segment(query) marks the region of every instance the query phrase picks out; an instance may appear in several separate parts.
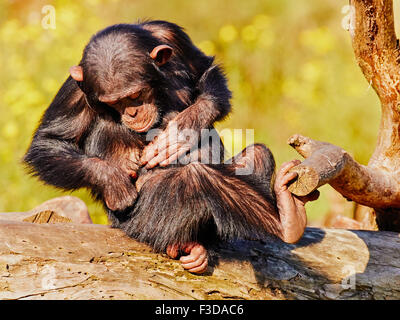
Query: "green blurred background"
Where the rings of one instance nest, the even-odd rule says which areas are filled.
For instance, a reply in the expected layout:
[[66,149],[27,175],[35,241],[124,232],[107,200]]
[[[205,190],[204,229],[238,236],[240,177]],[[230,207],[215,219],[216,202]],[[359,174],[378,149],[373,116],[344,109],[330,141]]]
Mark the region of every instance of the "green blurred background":
[[[361,73],[354,59],[349,33],[342,27],[346,14],[343,7],[348,4],[348,0],[203,0],[199,1],[177,0],[124,0],[83,0],[79,1],[3,0],[0,5],[0,211],[26,211],[46,200],[64,194],[51,187],[45,186],[34,178],[29,177],[21,164],[21,159],[29,144],[33,132],[42,114],[67,76],[69,67],[79,62],[83,48],[93,33],[111,24],[135,22],[147,18],[168,20],[183,26],[196,44],[208,54],[213,55],[225,68],[233,95],[233,112],[229,119],[219,124],[217,128],[255,128],[255,141],[265,143],[272,149],[278,164],[299,157],[286,143],[289,136],[298,133],[341,146],[350,152],[359,162],[366,164],[373,151],[379,124],[380,111],[378,98]],[[310,225],[319,225],[332,210],[351,215],[352,206],[335,193],[329,186],[324,186],[319,200],[307,205]],[[87,202],[92,217],[96,223],[107,223],[102,207],[92,201],[85,190],[71,193]],[[46,5],[54,5],[56,16],[56,29],[46,29],[41,26],[44,15],[41,8]]]

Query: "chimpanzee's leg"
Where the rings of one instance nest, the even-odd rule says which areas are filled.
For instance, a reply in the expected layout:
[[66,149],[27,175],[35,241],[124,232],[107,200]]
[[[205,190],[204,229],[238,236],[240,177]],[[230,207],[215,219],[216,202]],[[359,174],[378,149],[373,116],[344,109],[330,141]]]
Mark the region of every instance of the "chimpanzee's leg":
[[269,199],[273,199],[277,206],[282,233],[279,236],[282,240],[289,243],[293,243],[299,240],[305,229],[307,220],[305,206],[305,202],[316,200],[319,196],[319,192],[315,191],[309,195],[304,197],[298,197],[293,195],[287,188],[290,181],[296,178],[297,174],[289,170],[299,164],[300,160],[294,160],[284,163],[277,172],[275,182],[275,163],[272,154],[266,146],[260,144],[256,144],[248,147],[240,153],[230,160],[234,169],[251,185],[265,195]]
[[263,238],[268,234],[281,235],[281,225],[271,186],[274,169],[273,157],[267,148],[261,145],[255,145],[247,148],[233,159],[232,163],[212,165],[196,162],[183,166],[153,169],[149,177],[142,182],[138,198],[133,211],[127,214],[127,220],[121,227],[132,237],[149,244],[158,251],[167,252],[173,257],[179,250],[190,254],[181,258],[183,265],[200,272],[197,268],[206,263],[204,256],[205,251],[204,247],[214,243],[218,239],[223,240],[240,239],[258,239]]
[[270,200],[274,200],[275,196],[273,191],[273,187],[275,176],[275,161],[272,153],[269,148],[262,144],[254,144],[247,147],[235,156],[225,162],[227,169],[235,174],[239,178],[245,181]]
[[[228,176],[236,175],[240,179],[244,181],[250,186],[257,190],[263,196],[269,201],[274,202],[275,200],[273,189],[273,183],[275,168],[275,162],[272,153],[265,145],[259,144],[255,144],[249,146],[234,157],[225,162],[221,169]],[[184,268],[192,272],[199,273],[203,272],[207,266],[207,251],[201,243],[193,242],[180,246],[175,244],[168,246],[167,253],[170,257],[174,258],[178,257],[180,251],[189,254],[180,258]]]
[[[246,148],[234,157],[225,162],[223,170],[230,176],[233,174],[245,181],[267,199],[272,202],[274,201],[273,182],[275,167],[275,162],[272,153],[265,145],[259,144],[254,144]],[[208,263],[207,255],[207,251],[201,243],[195,242],[191,242],[180,247],[177,245],[170,245],[167,249],[167,254],[172,258],[178,257],[180,251],[189,254],[186,256],[182,256],[180,259],[184,268],[192,272],[199,273],[203,272],[206,268]]]

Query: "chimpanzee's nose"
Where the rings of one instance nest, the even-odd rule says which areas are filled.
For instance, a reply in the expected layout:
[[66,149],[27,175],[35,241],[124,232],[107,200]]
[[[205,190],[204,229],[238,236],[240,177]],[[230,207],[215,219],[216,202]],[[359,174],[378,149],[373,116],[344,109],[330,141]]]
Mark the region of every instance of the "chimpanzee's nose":
[[137,114],[138,110],[137,109],[139,108],[135,107],[127,107],[125,110],[125,111],[130,117],[134,118]]

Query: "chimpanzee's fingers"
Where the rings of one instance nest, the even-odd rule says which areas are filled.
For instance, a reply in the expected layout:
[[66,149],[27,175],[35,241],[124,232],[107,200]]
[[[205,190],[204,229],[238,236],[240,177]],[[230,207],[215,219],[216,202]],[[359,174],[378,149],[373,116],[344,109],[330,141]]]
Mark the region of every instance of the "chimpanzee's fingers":
[[295,159],[288,162],[283,163],[280,168],[278,172],[278,176],[281,176],[287,173],[289,170],[298,165],[302,162],[301,161],[297,159]]
[[171,145],[167,148],[161,151],[160,152],[160,153],[149,161],[145,167],[146,169],[150,169],[156,166],[161,162],[165,161],[166,160],[172,155],[176,153],[179,149],[180,148],[180,144],[178,143],[174,143],[176,144]]
[[178,245],[169,245],[167,248],[166,252],[169,257],[173,258],[173,259],[177,257],[179,253],[179,250]]
[[167,146],[163,144],[159,144],[158,141],[159,140],[155,140],[152,142],[144,148],[142,156],[140,160],[142,166],[146,164],[161,153],[162,151],[166,149]]
[[200,274],[206,271],[207,269],[208,264],[208,260],[206,257],[204,260],[200,260],[203,262],[200,265],[190,268],[187,266],[182,266],[189,271],[189,272],[194,273]]
[[199,245],[198,243],[194,242],[190,242],[185,244],[181,247],[181,249],[182,251],[189,254],[194,247]]
[[201,245],[195,242],[190,242],[185,245],[185,246],[181,248],[185,253],[189,253],[189,255],[180,257],[180,260],[183,264],[195,262],[199,257],[208,255],[207,254],[207,252],[205,248]]
[[296,159],[282,164],[276,176],[276,179],[274,185],[274,189],[277,194],[281,192],[285,192],[287,189],[286,185],[292,180],[296,178],[298,174],[295,172],[290,172],[288,171],[302,162]]
[[[202,262],[207,256],[207,254],[202,252],[191,252],[190,255],[188,255],[180,257],[180,260],[182,264],[186,269],[188,268],[191,268],[197,266],[202,263]],[[185,266],[189,266],[187,268]],[[201,262],[198,261],[201,260]]]
[[176,161],[189,150],[190,150],[190,145],[186,145],[181,145],[175,153],[169,155],[168,159],[164,160],[165,161],[160,162],[160,166],[163,167],[167,166]]
[[181,256],[180,260],[184,269],[186,269],[190,272],[197,273],[201,273],[205,271],[207,267],[208,263],[207,253],[204,247],[198,245],[193,248],[188,256]]
[[291,180],[295,179],[298,175],[298,173],[296,172],[291,172],[287,173],[282,177],[279,180],[278,185],[279,187],[286,186]]
[[154,138],[154,140],[149,143],[144,149],[142,154],[141,161],[142,165],[146,164],[149,161],[161,151],[161,149],[165,149],[164,145],[167,140],[165,136],[166,136],[166,132],[164,130],[160,135]]
[[155,157],[158,153],[158,149],[157,145],[153,141],[144,148],[143,151],[140,161],[140,162],[142,166],[146,164],[147,164],[148,161]]
[[275,184],[278,185],[283,185],[286,184],[281,181],[285,176],[288,172],[288,171],[297,165],[301,163],[299,160],[296,159],[291,161],[283,163],[278,171],[277,175],[276,176],[276,180]]
[[178,141],[178,135],[176,130],[174,129],[170,129],[166,128],[156,139],[156,144],[159,145],[160,148],[164,148],[174,142]]
[[304,203],[304,204],[310,201],[314,201],[318,199],[320,195],[320,192],[318,190],[314,190],[313,192],[305,196],[297,196],[295,197]]
[[157,156],[162,153],[169,148],[169,147],[178,143],[178,136],[176,133],[172,133],[168,131],[164,131],[153,141],[149,145],[145,147],[141,160],[141,164],[144,165],[149,162]]
[[166,148],[170,145],[175,144],[178,140],[178,134],[177,127],[173,125],[174,126],[167,126],[167,128],[158,135],[153,141],[154,144],[158,146],[159,151],[160,151]]

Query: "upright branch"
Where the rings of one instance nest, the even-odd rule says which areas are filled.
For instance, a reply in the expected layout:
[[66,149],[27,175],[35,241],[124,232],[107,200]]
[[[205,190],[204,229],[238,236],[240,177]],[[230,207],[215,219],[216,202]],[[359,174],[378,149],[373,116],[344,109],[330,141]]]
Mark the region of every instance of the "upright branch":
[[400,55],[394,25],[393,4],[392,0],[350,0],[351,8],[350,32],[356,59],[366,79],[374,89],[380,99],[382,111],[382,115],[376,148],[367,166],[359,165],[347,152],[336,146],[296,135],[290,138],[288,143],[307,159],[297,167],[293,169],[298,173],[298,179],[290,188],[292,192],[298,195],[308,194],[323,184],[328,183],[345,197],[358,203],[375,209],[377,222],[380,229],[389,230],[400,230],[400,128]]
[[382,111],[382,115],[376,148],[374,153],[369,162],[369,166],[377,167],[391,171],[395,170],[397,175],[400,165],[400,157],[398,157],[400,149],[399,129],[400,109],[400,68],[399,63],[400,59],[398,43],[395,32],[393,8],[393,0],[351,0],[351,4],[354,8],[351,23],[351,33],[353,47],[356,59],[364,75],[376,92],[381,102]]

